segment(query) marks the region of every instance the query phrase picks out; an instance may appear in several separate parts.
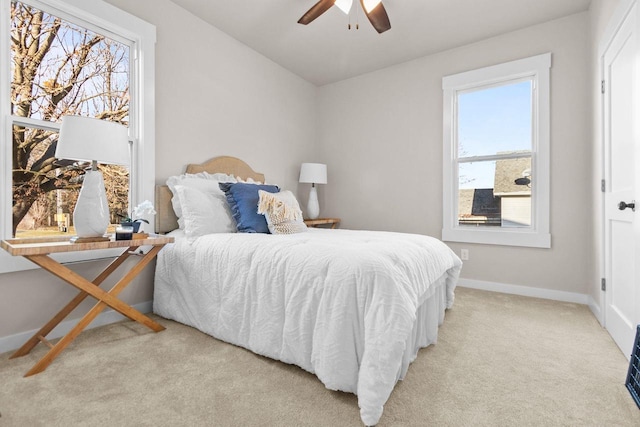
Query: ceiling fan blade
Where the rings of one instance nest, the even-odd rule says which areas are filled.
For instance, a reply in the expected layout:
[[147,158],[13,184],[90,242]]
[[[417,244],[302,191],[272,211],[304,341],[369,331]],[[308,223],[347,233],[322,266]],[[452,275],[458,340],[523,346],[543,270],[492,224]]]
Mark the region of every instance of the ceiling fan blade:
[[378,33],[382,33],[390,29],[391,25],[386,10],[381,2],[369,12],[367,12],[365,7],[364,0],[360,0],[362,6],[369,20]]
[[299,19],[298,23],[306,25],[313,21],[318,17],[328,10],[328,9],[334,5],[335,0],[320,0],[313,6]]

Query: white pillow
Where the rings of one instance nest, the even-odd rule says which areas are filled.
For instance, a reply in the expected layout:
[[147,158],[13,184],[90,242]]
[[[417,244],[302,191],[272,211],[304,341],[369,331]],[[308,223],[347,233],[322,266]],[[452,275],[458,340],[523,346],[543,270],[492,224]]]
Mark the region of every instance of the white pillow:
[[291,234],[303,232],[307,230],[307,228],[303,221],[303,217],[302,212],[296,199],[292,192],[286,190],[275,193],[259,190],[258,213],[264,215],[266,219],[268,228],[271,234]]
[[204,172],[196,174],[184,174],[168,178],[166,183],[173,195],[171,202],[175,213],[178,219],[179,228],[184,229],[184,223],[182,209],[175,187],[178,185],[194,188],[203,192],[224,197],[224,193],[219,188],[219,182],[238,182],[234,176],[221,173],[211,174]]
[[186,236],[191,238],[214,233],[229,233],[236,232],[236,226],[225,197],[223,193],[219,196],[192,187],[180,185],[175,185],[175,189],[180,202],[185,234]]
[[259,185],[263,184],[267,184],[266,182],[264,183],[260,181],[256,181],[252,178],[250,177],[246,179],[246,180],[242,178],[236,178],[237,180],[237,182],[244,183],[255,184]]

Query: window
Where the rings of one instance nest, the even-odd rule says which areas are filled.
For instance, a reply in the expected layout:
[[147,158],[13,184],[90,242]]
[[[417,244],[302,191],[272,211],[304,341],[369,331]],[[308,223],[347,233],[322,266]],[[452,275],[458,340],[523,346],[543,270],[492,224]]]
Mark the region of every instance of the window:
[[[11,2],[11,121],[13,126],[12,137],[12,236],[17,238],[45,236],[54,234],[73,235],[74,226],[72,216],[83,176],[88,163],[56,159],[54,155],[60,121],[64,115],[82,115],[120,123],[127,126],[129,122],[130,94],[130,42],[121,42],[77,25],[24,3]],[[126,215],[128,211],[129,173],[126,167],[111,165],[99,165],[105,179],[112,224],[118,223],[117,213]]]
[[443,82],[444,97],[443,240],[449,241],[550,248],[549,217],[549,73],[551,62],[551,53],[444,77]]
[[[53,158],[62,116],[69,114],[87,116],[121,123],[129,128],[132,158],[130,168],[100,164],[104,177],[113,224],[118,222],[117,214],[127,214],[130,204],[136,204],[146,199],[153,200],[154,172],[154,59],[155,27],[104,2],[88,2],[81,0],[0,0],[2,21],[0,37],[0,103],[2,138],[0,145],[4,156],[0,177],[0,221],[2,238],[39,236],[53,234],[73,235],[72,214],[86,164]],[[22,269],[4,254],[0,254],[0,272]],[[70,260],[78,260],[78,255],[71,255]]]

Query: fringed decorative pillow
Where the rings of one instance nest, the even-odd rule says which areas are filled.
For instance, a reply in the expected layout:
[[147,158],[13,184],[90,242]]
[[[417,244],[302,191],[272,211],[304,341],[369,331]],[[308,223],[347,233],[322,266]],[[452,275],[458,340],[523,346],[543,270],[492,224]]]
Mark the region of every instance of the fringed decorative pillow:
[[268,228],[271,234],[292,234],[306,231],[307,228],[303,221],[303,217],[302,212],[296,199],[291,191],[281,191],[278,193],[271,193],[260,190],[259,192],[258,213],[264,215],[267,222]]

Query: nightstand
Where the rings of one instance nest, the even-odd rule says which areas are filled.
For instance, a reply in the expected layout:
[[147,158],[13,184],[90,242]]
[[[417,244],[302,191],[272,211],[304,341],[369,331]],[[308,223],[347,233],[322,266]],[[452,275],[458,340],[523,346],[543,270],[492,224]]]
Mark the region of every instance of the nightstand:
[[330,225],[330,229],[335,229],[340,222],[340,218],[318,218],[316,219],[305,219],[304,222],[308,227],[319,227],[325,225]]
[[[2,240],[1,247],[14,256],[23,256],[52,274],[78,289],[79,293],[29,340],[9,358],[14,358],[27,355],[40,341],[51,348],[24,376],[29,376],[44,371],[57,355],[65,349],[105,308],[109,307],[127,317],[142,324],[156,332],[163,331],[164,327],[116,297],[156,256],[165,245],[174,241],[172,237],[153,235],[147,235],[133,240],[111,240],[83,243],[71,243],[68,237],[60,237]],[[89,281],[48,255],[54,253],[98,250],[122,247],[122,253],[113,260],[93,281]],[[45,337],[89,295],[99,301],[77,323],[68,333],[54,344],[50,343]],[[141,246],[152,246],[146,254],[140,255],[139,259],[108,292],[100,288],[100,284],[130,257],[139,255],[136,251]]]

